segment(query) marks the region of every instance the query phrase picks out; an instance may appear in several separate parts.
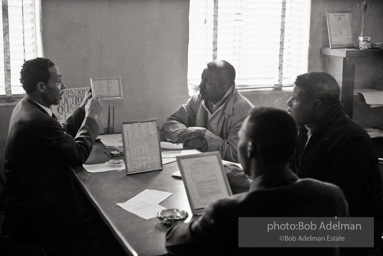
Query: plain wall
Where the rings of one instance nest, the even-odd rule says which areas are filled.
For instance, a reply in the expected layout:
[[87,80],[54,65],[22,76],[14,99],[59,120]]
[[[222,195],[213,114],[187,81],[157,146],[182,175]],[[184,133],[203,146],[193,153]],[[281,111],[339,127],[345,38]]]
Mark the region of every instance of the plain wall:
[[89,86],[89,78],[112,77],[121,77],[124,97],[122,100],[104,101],[105,107],[101,118],[105,127],[107,118],[107,109],[109,105],[115,106],[115,127],[116,131],[121,131],[120,121],[153,118],[158,118],[158,123],[162,124],[166,117],[187,99],[187,55],[189,2],[185,0],[128,0],[42,0],[44,56],[53,59],[60,68],[65,82],[71,87],[78,87]]
[[[89,77],[103,77],[122,76],[124,100],[104,102],[104,111],[101,118],[105,127],[107,108],[111,104],[116,108],[115,125],[118,130],[120,121],[157,117],[159,126],[161,126],[166,117],[177,109],[188,98],[187,85],[188,15],[190,0],[42,0],[42,20],[44,56],[50,58],[60,67],[67,86],[72,88],[89,86]],[[322,57],[320,53],[320,48],[328,46],[327,26],[325,17],[326,11],[351,11],[353,15],[353,26],[356,31],[358,13],[356,7],[357,1],[341,0],[313,0],[310,26],[309,71],[323,71]],[[256,106],[270,106],[285,109],[285,102],[291,96],[291,91],[258,90],[244,93]],[[383,41],[383,1],[375,1],[365,32],[375,41]],[[3,169],[5,144],[11,111],[16,103],[6,104],[0,102],[0,169]],[[364,125],[374,123],[376,115],[383,115],[382,109],[372,110],[359,101],[354,107],[354,119]]]

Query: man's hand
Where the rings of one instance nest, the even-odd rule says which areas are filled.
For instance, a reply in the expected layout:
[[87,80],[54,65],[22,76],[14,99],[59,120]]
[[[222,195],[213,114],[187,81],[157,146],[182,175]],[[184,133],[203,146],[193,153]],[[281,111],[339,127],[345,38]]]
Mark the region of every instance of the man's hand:
[[103,107],[101,101],[98,99],[91,98],[86,105],[85,108],[86,115],[84,116],[91,118],[95,120],[97,120],[97,119],[99,115],[102,111]]
[[85,95],[80,105],[80,109],[81,107],[85,112],[85,107],[88,101],[88,100],[92,98],[92,94],[91,89],[90,87],[85,94]]
[[193,149],[197,149],[201,151],[202,152],[206,152],[208,150],[208,146],[206,141],[205,140],[205,139],[198,137],[199,138],[194,138],[189,140],[184,143],[185,148]]

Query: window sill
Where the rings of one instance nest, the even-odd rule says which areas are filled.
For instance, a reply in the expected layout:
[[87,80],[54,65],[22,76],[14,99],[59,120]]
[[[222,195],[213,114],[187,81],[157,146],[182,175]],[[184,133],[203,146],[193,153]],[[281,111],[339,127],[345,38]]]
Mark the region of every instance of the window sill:
[[287,94],[285,93],[291,94],[293,91],[293,87],[284,87],[282,88],[251,88],[253,89],[238,88],[238,91],[242,94],[253,94],[257,93],[264,94],[271,94],[269,93],[278,94]]
[[0,95],[0,107],[3,106],[14,106],[26,95],[14,95],[13,97],[13,101],[9,101],[8,98],[4,95]]

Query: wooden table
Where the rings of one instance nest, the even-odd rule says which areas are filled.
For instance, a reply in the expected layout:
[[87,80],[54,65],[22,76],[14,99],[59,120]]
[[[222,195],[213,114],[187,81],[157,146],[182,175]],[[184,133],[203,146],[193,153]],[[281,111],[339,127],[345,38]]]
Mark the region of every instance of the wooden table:
[[[161,255],[166,254],[165,243],[165,233],[168,227],[164,225],[156,218],[148,220],[143,219],[117,206],[116,203],[121,203],[126,201],[146,189],[151,189],[169,192],[174,194],[162,202],[161,205],[167,208],[175,208],[186,210],[191,217],[190,208],[182,180],[170,176],[178,169],[176,162],[164,165],[163,171],[156,171],[137,174],[127,176],[124,171],[114,171],[99,173],[89,173],[81,167],[74,168],[74,173],[77,180],[82,188],[105,222],[109,227],[128,255]],[[104,149],[100,142],[96,144],[87,162],[89,164],[100,163],[108,161],[109,157],[104,153]]]

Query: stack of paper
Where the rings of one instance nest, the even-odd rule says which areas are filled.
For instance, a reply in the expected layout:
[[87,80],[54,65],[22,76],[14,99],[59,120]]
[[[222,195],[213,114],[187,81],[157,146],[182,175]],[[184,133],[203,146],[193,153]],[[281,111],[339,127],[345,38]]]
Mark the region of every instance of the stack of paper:
[[371,108],[383,106],[383,91],[370,89],[356,89],[355,92],[360,94],[363,95],[364,98],[366,102],[366,104],[370,105]]

